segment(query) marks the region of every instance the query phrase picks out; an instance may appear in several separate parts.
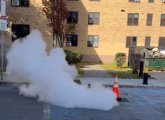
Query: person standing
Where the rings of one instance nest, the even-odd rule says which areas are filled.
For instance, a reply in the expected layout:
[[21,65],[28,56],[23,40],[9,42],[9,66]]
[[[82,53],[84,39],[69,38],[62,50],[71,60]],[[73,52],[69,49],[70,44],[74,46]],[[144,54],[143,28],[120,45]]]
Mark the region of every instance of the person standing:
[[148,85],[148,81],[149,73],[148,75],[149,72],[147,66],[145,64],[143,71],[143,83],[141,84]]

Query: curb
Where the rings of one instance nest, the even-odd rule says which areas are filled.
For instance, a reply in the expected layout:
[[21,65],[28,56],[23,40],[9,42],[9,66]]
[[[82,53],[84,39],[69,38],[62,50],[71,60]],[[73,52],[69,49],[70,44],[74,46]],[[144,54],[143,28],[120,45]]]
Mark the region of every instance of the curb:
[[[119,85],[119,88],[165,88],[165,86],[157,86],[143,85]],[[113,87],[113,85],[108,85],[104,84],[105,87]]]
[[[119,88],[165,88],[165,86],[158,86],[144,85],[119,85]],[[113,85],[111,84],[103,84],[103,85],[106,89],[108,87],[113,88]],[[91,86],[91,84],[80,84],[83,85]]]
[[9,84],[8,82],[0,82],[0,85],[4,85]]
[[0,81],[0,86],[3,85],[15,85],[28,84],[25,82],[16,82],[4,81]]
[[[155,86],[151,85],[153,86],[149,85],[123,85],[119,84],[119,88],[165,88],[165,86]],[[26,84],[28,83],[24,82],[19,82],[17,83],[4,81],[0,81],[0,86],[3,85],[10,85],[19,84],[17,85]],[[113,85],[114,84],[103,84],[104,87],[111,87],[112,89]],[[90,86],[90,82],[89,84],[85,84],[77,83],[80,85],[86,85]]]

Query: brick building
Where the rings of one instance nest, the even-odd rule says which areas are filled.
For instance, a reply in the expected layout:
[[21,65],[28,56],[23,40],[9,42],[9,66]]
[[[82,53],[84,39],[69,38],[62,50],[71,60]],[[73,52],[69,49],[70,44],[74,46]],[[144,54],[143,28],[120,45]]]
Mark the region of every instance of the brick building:
[[[78,27],[77,28],[75,33],[68,35],[66,44],[66,48],[72,50],[79,51],[84,55],[83,60],[88,61],[95,61],[110,62],[114,60],[115,53],[120,52],[124,52],[128,54],[128,46],[154,46],[165,47],[165,0],[66,0],[69,12],[69,16],[68,23],[76,23]],[[46,20],[42,11],[42,0],[7,0],[7,8],[8,22],[12,24],[12,29],[17,30],[23,29],[27,30],[37,29],[41,31],[44,38],[47,44],[47,48],[50,49],[52,45],[52,38],[51,31],[46,25]],[[11,41],[11,36],[6,35],[6,41]],[[29,34],[26,31],[25,34]]]

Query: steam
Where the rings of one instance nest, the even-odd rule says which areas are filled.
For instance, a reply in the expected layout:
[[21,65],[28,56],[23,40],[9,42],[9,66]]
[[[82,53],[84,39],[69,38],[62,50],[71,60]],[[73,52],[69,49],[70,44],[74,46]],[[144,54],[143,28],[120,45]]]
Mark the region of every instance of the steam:
[[109,89],[104,88],[99,85],[96,85],[89,89],[85,86],[77,85],[73,80],[77,75],[77,71],[74,66],[69,66],[65,59],[65,55],[63,50],[59,48],[52,49],[48,55],[45,51],[45,44],[42,39],[41,34],[37,30],[33,30],[30,35],[25,38],[21,40],[16,40],[12,45],[7,55],[8,62],[7,71],[8,76],[15,82],[20,81],[29,83],[28,85],[26,84],[20,86],[20,94],[23,94],[24,96],[35,97],[40,101],[47,102],[56,105],[68,108],[80,107],[81,108],[88,108],[106,110],[111,110],[114,106],[118,105],[117,101],[115,100],[115,96],[113,92]]

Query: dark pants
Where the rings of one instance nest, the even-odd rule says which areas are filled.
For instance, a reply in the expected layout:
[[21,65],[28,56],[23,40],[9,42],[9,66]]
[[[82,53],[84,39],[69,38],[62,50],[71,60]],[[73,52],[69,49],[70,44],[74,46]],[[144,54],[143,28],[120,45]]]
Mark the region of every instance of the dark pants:
[[148,73],[144,73],[143,76],[143,83],[142,84],[148,85]]
[[140,66],[139,77],[142,77],[143,75],[143,73],[144,61],[140,61]]

